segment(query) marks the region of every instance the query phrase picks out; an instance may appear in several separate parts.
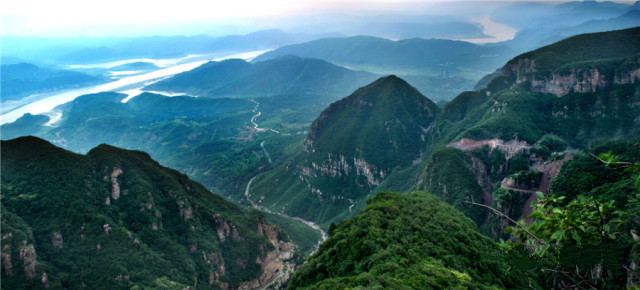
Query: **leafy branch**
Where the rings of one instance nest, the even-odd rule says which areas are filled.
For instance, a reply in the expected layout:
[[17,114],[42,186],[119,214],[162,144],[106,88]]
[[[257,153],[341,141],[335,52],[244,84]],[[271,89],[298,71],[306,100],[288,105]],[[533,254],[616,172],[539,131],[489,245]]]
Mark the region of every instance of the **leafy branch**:
[[548,245],[545,241],[529,231],[522,225],[505,214],[498,210],[492,207],[482,204],[474,202],[472,198],[471,202],[467,201],[462,202],[473,206],[479,206],[489,210],[491,212],[499,217],[504,218],[506,219],[525,232],[530,236],[543,245]]

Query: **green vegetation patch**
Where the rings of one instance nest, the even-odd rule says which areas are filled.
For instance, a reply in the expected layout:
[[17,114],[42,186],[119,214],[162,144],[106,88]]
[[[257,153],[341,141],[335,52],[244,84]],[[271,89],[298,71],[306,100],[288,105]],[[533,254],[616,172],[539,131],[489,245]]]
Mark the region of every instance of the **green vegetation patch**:
[[416,192],[406,195],[389,192],[382,192],[367,201],[367,206],[356,217],[342,222],[332,229],[330,238],[321,245],[319,250],[293,276],[289,285],[289,289],[343,289],[348,288],[383,289],[492,289],[525,287],[509,274],[505,255],[490,239],[480,234],[476,229],[474,223],[441,199],[424,192]]

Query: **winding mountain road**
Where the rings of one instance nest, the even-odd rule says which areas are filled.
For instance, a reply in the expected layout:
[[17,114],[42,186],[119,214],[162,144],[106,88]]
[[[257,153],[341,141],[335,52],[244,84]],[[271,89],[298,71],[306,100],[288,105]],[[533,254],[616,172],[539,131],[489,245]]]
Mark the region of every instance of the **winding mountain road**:
[[254,209],[257,209],[268,213],[275,214],[292,219],[299,221],[316,230],[320,232],[322,237],[322,240],[318,242],[318,246],[328,237],[325,231],[316,224],[310,221],[308,221],[298,217],[292,217],[282,213],[275,213],[266,208],[262,207],[263,206],[258,205],[250,199],[250,189],[252,182],[256,179],[257,175],[250,179],[245,189],[245,196],[251,204]]
[[[251,185],[257,176],[257,175],[249,180],[245,189],[244,194],[246,198],[254,209],[260,210],[268,213],[275,214],[292,219],[299,221],[310,227],[315,230],[320,231],[322,238],[318,243],[316,250],[323,241],[327,239],[328,236],[325,231],[316,224],[298,217],[292,217],[282,213],[273,212],[266,208],[256,204],[250,197],[250,189]],[[258,110],[260,103],[252,99],[250,100],[256,105],[252,111],[256,114],[252,116],[250,122],[254,125],[254,129],[258,132],[263,132],[267,130],[274,132],[279,134],[280,132],[273,129],[268,129],[260,128],[256,120],[262,114]],[[264,151],[270,164],[272,161],[269,154],[264,146],[265,141],[262,141],[260,145]]]

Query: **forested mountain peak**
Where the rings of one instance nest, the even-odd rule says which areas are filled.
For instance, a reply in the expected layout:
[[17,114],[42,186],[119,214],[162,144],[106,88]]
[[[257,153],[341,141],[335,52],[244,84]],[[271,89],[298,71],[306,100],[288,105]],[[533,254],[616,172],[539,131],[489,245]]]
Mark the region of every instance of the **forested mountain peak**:
[[[329,106],[312,124],[302,147],[302,151],[285,164],[258,178],[252,190],[255,194],[263,196],[262,204],[276,208],[283,208],[288,214],[322,222],[340,219],[342,215],[349,215],[356,204],[361,203],[369,192],[389,176],[396,167],[408,166],[421,161],[421,153],[427,143],[430,125],[440,111],[436,105],[399,77],[391,75],[379,79]],[[314,204],[314,210],[308,210],[310,204]]]
[[[309,132],[309,140],[321,139],[325,134],[327,139],[333,139],[337,137],[328,137],[342,135],[339,131],[345,128],[352,128],[352,131],[343,133],[353,136],[362,134],[369,135],[369,138],[373,138],[373,131],[362,131],[362,129],[369,129],[369,125],[373,123],[384,123],[388,125],[390,121],[407,124],[412,123],[426,128],[434,118],[440,112],[440,108],[401,78],[391,75],[379,79],[368,85],[357,90],[352,94],[332,104],[320,114],[319,118],[314,121]],[[389,126],[382,128],[388,132],[392,131]],[[367,118],[366,122],[357,122],[362,118]],[[345,119],[347,114],[350,119]],[[340,141],[349,141],[340,139]]]
[[246,210],[212,193],[183,174],[161,166],[144,152],[124,150],[105,144],[98,146],[85,155],[76,154],[57,147],[36,137],[24,137],[2,142],[2,224],[3,248],[2,279],[3,287],[14,289],[68,288],[119,289],[144,288],[171,289],[198,288],[255,288],[268,284],[293,256],[294,248],[280,228],[268,224],[261,213]]

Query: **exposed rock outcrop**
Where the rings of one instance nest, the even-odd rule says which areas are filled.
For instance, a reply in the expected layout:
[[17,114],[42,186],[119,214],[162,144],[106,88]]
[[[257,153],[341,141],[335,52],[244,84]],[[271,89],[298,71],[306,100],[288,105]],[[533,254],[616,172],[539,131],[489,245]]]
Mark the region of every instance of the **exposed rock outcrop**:
[[24,267],[24,272],[27,278],[32,279],[36,277],[36,267],[38,264],[36,252],[35,247],[31,244],[27,244],[27,240],[24,240],[19,252],[20,254],[20,259],[22,260]]
[[356,176],[364,176],[366,181],[366,186],[373,187],[378,185],[388,176],[390,169],[381,169],[361,158],[354,157],[350,158],[340,154],[337,155],[329,153],[327,158],[320,164],[311,161],[311,167],[303,166],[300,167],[301,174],[307,177],[329,176],[333,178],[347,176],[351,175]]
[[572,91],[580,93],[590,93],[594,92],[598,89],[604,88],[610,84],[610,81],[607,81],[607,77],[596,68],[589,69],[572,69],[569,73],[563,74],[557,73],[553,73],[550,78],[536,79],[531,79],[530,87],[533,92],[544,93],[550,93],[560,97],[565,95]]
[[112,196],[111,196],[113,200],[117,200],[120,196],[120,187],[118,183],[117,178],[119,175],[123,173],[123,170],[117,167],[114,167],[112,173],[111,171],[110,178],[112,187],[111,192]]
[[54,247],[61,248],[63,247],[63,238],[62,234],[58,233],[59,232],[54,232],[52,238],[51,237],[52,244]]
[[501,139],[497,139],[475,140],[467,138],[462,138],[460,141],[451,143],[446,146],[452,147],[466,151],[472,150],[478,148],[488,145],[492,149],[498,148],[504,153],[507,160],[510,159],[518,153],[519,151],[531,148],[531,146],[527,144],[527,142],[515,140],[511,140],[506,142]]
[[185,206],[185,203],[181,201],[179,202],[177,202],[178,207],[180,211],[180,215],[185,221],[191,219],[192,219],[195,217],[193,211],[190,206]]
[[[269,242],[273,247],[273,249],[268,251],[257,259],[256,263],[260,265],[262,270],[262,275],[256,281],[251,281],[245,285],[246,289],[266,288],[268,286],[278,288],[287,281],[294,267],[287,261],[292,259],[296,247],[291,243],[277,239],[281,229],[268,224],[263,219],[258,225],[257,231],[258,235],[265,236]],[[256,286],[257,281],[257,287],[250,287],[252,286]]]
[[543,73],[538,71],[534,60],[527,58],[520,58],[506,64],[502,69],[502,75],[511,76],[515,78],[516,83],[528,83],[531,91],[539,93],[549,93],[561,97],[571,92],[584,93],[592,93],[604,88],[612,84],[625,84],[634,83],[640,79],[640,58],[631,61],[622,68],[617,70],[613,73],[606,74],[599,68],[592,66],[586,66],[582,68],[573,68],[550,72]]
[[2,257],[2,266],[4,267],[5,273],[6,276],[11,277],[13,276],[13,267],[12,262],[11,249],[10,245],[6,244],[4,244],[2,248],[1,259]]

